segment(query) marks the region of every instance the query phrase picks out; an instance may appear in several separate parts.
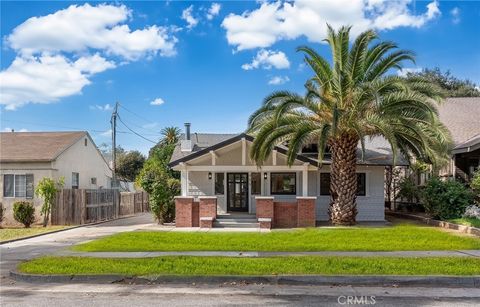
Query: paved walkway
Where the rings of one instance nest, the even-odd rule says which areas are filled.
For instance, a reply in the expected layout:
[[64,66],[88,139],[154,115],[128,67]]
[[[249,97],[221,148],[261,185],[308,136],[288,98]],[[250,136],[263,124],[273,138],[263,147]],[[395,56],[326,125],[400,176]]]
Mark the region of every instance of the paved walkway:
[[60,232],[48,234],[33,238],[17,241],[0,245],[0,275],[2,279],[6,278],[11,270],[15,268],[19,262],[45,255],[55,253],[72,245],[100,238],[106,236],[121,232],[130,231],[147,228],[154,222],[151,214],[147,213],[131,217],[115,220],[99,224],[71,229]]
[[167,256],[211,256],[234,257],[261,257],[284,256],[335,256],[368,257],[450,257],[476,257],[480,258],[480,250],[439,251],[392,251],[384,252],[354,251],[350,252],[342,251],[299,252],[249,252],[227,251],[187,251],[153,252],[79,252],[66,250],[62,250],[54,254],[60,256],[96,257],[101,258],[145,258]]

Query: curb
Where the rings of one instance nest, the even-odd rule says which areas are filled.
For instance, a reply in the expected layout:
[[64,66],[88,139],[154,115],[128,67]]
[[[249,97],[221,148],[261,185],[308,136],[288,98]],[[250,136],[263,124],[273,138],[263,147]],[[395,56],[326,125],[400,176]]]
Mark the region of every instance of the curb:
[[77,225],[70,227],[65,228],[63,229],[55,230],[48,232],[33,235],[14,239],[4,241],[0,241],[0,245],[19,241],[38,237],[55,233],[61,232],[78,228],[83,227],[91,226],[109,222],[116,220],[118,220],[128,218],[135,216],[136,215],[130,215],[128,216],[124,216],[114,219],[107,220],[103,221],[95,222],[87,224]]
[[396,217],[401,217],[409,219],[417,220],[429,225],[435,226],[441,228],[455,230],[460,232],[478,236],[480,237],[480,228],[473,227],[469,226],[461,225],[445,221],[436,220],[431,218],[405,213],[390,211],[384,214]]
[[393,276],[371,275],[354,276],[340,275],[336,276],[314,275],[282,275],[272,276],[268,275],[252,276],[227,275],[217,276],[186,276],[164,275],[141,276],[123,275],[51,275],[29,274],[23,273],[16,271],[10,271],[10,277],[17,281],[32,283],[80,283],[103,284],[107,283],[150,284],[164,283],[181,284],[226,284],[224,283],[237,284],[253,283],[260,284],[293,285],[336,285],[379,286],[452,287],[475,288],[480,287],[480,276]]

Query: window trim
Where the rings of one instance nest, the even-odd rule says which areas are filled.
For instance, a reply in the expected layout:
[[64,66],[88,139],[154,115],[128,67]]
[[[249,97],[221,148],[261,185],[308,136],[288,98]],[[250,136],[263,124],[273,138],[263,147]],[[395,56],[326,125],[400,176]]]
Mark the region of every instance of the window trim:
[[[79,189],[80,187],[80,183],[79,172],[72,172],[71,183],[71,188],[74,189]],[[73,180],[74,178],[74,174],[78,175],[76,177],[77,180],[77,184],[74,188],[73,182],[74,184]]]
[[[297,173],[295,172],[270,172],[270,195],[296,195],[297,193],[297,184],[298,182],[297,177]],[[275,192],[273,192],[273,184],[272,175],[292,175],[292,173],[295,177],[295,180],[294,191],[289,193]]]
[[[35,190],[34,175],[33,173],[23,173],[15,174],[9,173],[5,173],[1,175],[3,176],[3,182],[2,197],[8,199],[34,199],[35,195],[34,191],[32,195],[33,196],[28,196],[27,189],[27,176],[31,175],[32,177],[33,191]],[[25,196],[16,196],[16,177],[18,176],[24,176],[25,180]],[[5,176],[13,176],[13,196],[5,196]]]
[[[357,198],[361,198],[370,197],[370,184],[369,179],[370,175],[370,171],[357,171],[356,174],[365,174],[365,195],[357,195],[356,194]],[[322,194],[321,186],[320,182],[321,178],[321,174],[329,174],[332,172],[328,172],[324,171],[318,173],[318,196],[323,197],[330,197],[330,191],[329,194]]]

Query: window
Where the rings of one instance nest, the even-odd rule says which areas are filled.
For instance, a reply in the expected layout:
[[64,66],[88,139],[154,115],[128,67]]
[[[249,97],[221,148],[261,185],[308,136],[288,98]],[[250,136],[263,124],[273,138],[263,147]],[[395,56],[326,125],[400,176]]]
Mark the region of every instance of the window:
[[296,195],[296,173],[271,173],[271,195]]
[[[320,195],[330,195],[330,173],[320,173]],[[357,173],[357,196],[365,196],[366,194],[366,173]]]
[[79,187],[79,173],[73,172],[72,173],[72,189],[78,189]]
[[10,174],[5,174],[4,177],[4,183],[3,196],[6,197],[31,198],[33,198],[34,194],[34,187],[33,174],[16,175]]
[[261,193],[261,173],[251,173],[251,194],[254,195],[260,195]]
[[218,195],[223,195],[224,193],[224,173],[215,173],[215,194]]
[[92,177],[91,179],[91,183],[92,185],[96,185],[97,183],[97,178],[96,177]]
[[87,146],[87,139],[85,137],[84,142],[84,146]]

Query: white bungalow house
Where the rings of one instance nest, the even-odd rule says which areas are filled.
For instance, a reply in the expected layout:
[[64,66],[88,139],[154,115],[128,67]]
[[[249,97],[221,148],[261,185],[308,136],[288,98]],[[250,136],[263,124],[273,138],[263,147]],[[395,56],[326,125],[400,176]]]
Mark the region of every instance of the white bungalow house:
[[64,189],[87,189],[110,188],[111,180],[111,172],[110,168],[88,133],[84,131],[77,131],[73,132],[0,132],[0,187],[1,193],[0,202],[6,210],[4,224],[17,224],[13,218],[13,202],[21,200],[32,201],[35,207],[37,223],[40,220],[40,210],[43,201],[34,195],[34,190],[40,180],[44,177],[48,177],[56,179],[63,177],[65,181]]
[[[297,156],[293,166],[286,165],[286,147],[277,146],[262,166],[258,166],[250,159],[249,154],[253,137],[244,133],[240,134],[220,134],[190,133],[190,124],[187,123],[183,140],[176,146],[169,165],[173,169],[181,172],[181,192],[183,197],[203,198],[207,196],[216,196],[217,211],[219,215],[238,212],[257,214],[257,203],[261,196],[271,198],[277,203],[295,202],[297,198],[306,198],[315,199],[315,220],[320,221],[328,221],[330,169],[330,160],[328,155],[320,168],[317,159],[317,150],[314,144],[303,149]],[[357,200],[358,210],[357,221],[384,221],[384,183],[385,165],[392,165],[392,155],[388,143],[380,138],[376,138],[366,143],[366,154],[363,160],[360,159],[361,153],[359,148],[357,169],[358,175],[358,195]],[[396,165],[407,165],[406,161],[399,160]]]

